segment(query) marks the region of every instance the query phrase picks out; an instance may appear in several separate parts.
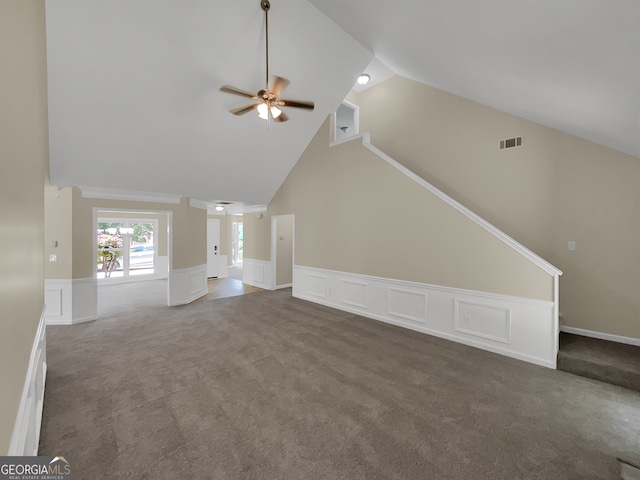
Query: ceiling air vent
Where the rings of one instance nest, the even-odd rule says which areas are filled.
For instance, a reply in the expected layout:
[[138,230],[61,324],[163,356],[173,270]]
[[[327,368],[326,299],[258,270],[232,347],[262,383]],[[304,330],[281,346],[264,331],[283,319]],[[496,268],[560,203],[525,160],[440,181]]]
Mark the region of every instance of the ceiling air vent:
[[520,147],[522,144],[522,137],[513,137],[515,138],[503,139],[505,140],[500,140],[499,144],[499,148],[502,149],[506,149],[516,147]]

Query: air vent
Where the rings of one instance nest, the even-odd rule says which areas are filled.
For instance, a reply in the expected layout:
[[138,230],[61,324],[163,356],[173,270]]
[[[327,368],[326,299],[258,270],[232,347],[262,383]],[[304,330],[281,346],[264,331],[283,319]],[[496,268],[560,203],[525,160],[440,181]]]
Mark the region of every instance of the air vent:
[[499,148],[502,149],[506,149],[516,147],[520,147],[522,144],[522,137],[515,137],[507,139],[501,140],[500,140],[499,144]]

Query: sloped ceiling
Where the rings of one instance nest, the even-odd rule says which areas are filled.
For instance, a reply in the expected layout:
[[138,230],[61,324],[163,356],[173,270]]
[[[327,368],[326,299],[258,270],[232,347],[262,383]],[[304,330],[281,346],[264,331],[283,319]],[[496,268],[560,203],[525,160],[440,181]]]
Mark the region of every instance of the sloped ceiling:
[[632,155],[640,157],[640,2],[636,0],[478,0],[309,0],[318,8],[374,54],[393,71],[406,77]]
[[316,102],[314,112],[288,108],[289,122],[268,125],[254,113],[232,116],[227,110],[250,104],[251,100],[218,91],[224,83],[255,93],[264,86],[264,16],[259,0],[107,0],[55,0],[46,2],[47,24],[51,183],[58,186],[75,185],[184,195],[207,202],[226,200],[252,205],[268,203],[328,114],[335,111],[373,55],[305,0],[274,0],[269,14],[270,72],[291,80],[282,97]]
[[292,80],[284,97],[316,101],[315,112],[287,109],[291,121],[269,126],[252,113],[238,118],[227,110],[247,104],[243,98],[218,92],[221,85],[226,84],[257,92],[264,84],[264,16],[257,0],[46,0],[47,14],[51,176],[52,185],[81,185],[184,195],[205,201],[230,200],[250,205],[267,204],[328,114],[335,110],[353,85],[356,77],[370,65],[372,84],[395,73],[630,154],[640,157],[640,3],[636,0],[535,0],[515,1],[493,0],[270,0],[270,72]]

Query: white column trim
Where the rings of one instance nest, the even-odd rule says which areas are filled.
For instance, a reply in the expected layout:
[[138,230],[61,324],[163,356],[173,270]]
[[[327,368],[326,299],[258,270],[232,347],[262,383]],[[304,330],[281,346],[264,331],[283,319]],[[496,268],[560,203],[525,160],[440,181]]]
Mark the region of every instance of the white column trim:
[[173,269],[169,272],[168,287],[168,306],[174,306],[187,304],[197,299],[208,294],[207,271],[207,265],[203,264],[198,266],[182,269]]
[[86,278],[84,279],[45,279],[44,284],[45,306],[45,320],[48,325],[68,325],[95,320],[97,316],[97,282],[95,278]]

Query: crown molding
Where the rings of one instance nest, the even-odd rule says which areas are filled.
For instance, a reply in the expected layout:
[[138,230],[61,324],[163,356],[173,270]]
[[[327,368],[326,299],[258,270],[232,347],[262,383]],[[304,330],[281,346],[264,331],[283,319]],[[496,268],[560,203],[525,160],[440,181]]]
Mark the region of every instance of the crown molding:
[[173,194],[165,194],[146,192],[95,187],[80,186],[82,197],[87,198],[134,201],[160,203],[173,204],[179,204],[183,195]]

